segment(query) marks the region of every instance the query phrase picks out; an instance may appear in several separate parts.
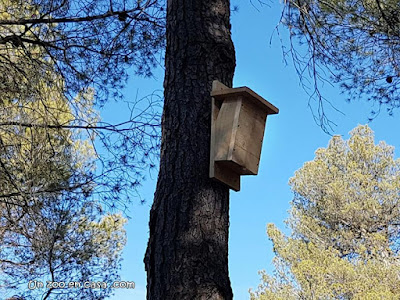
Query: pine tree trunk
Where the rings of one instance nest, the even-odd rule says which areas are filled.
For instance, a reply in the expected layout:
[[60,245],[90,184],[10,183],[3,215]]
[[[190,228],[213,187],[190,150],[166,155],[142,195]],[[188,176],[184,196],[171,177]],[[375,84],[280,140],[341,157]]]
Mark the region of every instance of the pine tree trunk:
[[155,300],[206,299],[233,299],[228,272],[229,189],[224,185],[208,179],[209,162],[211,103],[210,93],[213,80],[218,80],[231,88],[235,65],[235,54],[230,31],[230,0],[168,0],[167,9],[167,28],[166,69],[164,85],[164,93],[165,99],[162,126],[162,140],[159,176],[154,201],[150,215],[150,237],[145,258],[145,263],[147,274],[147,299]]

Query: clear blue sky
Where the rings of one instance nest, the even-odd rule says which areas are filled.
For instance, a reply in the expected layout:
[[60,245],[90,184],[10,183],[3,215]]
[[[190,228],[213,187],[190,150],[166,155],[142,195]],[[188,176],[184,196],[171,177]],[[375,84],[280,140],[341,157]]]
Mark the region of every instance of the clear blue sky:
[[[275,223],[281,229],[285,228],[284,223],[292,196],[288,183],[289,178],[307,161],[312,160],[316,149],[327,145],[330,136],[324,133],[315,123],[308,105],[308,96],[300,87],[298,78],[289,59],[287,67],[283,62],[281,46],[276,34],[270,47],[269,40],[281,14],[280,4],[276,1],[270,3],[271,7],[261,7],[259,12],[247,1],[241,1],[238,12],[232,14],[232,31],[236,50],[237,66],[234,79],[234,86],[248,86],[280,109],[280,114],[268,117],[261,158],[259,175],[242,177],[241,192],[231,192],[229,252],[229,266],[231,282],[235,299],[249,299],[248,288],[256,288],[259,283],[258,271],[262,269],[272,272],[271,261],[273,257],[272,246],[265,233],[266,223]],[[130,214],[132,218],[126,227],[128,238],[127,245],[124,251],[122,267],[122,280],[137,282],[135,290],[116,290],[112,300],[145,300],[146,280],[143,259],[147,243],[149,213],[155,188],[157,173],[150,174],[140,190],[141,194],[147,201],[143,206],[139,202],[132,204]],[[345,115],[329,111],[329,116],[338,126],[334,128],[334,133],[348,138],[348,132],[359,124],[366,124],[371,107],[367,102],[346,103],[338,88],[326,86],[322,89],[328,97]],[[375,131],[376,141],[383,140],[400,150],[399,110],[391,118],[384,112],[368,125]],[[146,80],[132,77],[128,84],[125,95],[129,99],[135,99],[137,91],[140,97],[162,88],[163,78],[163,69],[155,71],[155,78]],[[121,120],[125,107],[112,104],[103,113],[103,120]],[[285,36],[283,27],[280,32]]]

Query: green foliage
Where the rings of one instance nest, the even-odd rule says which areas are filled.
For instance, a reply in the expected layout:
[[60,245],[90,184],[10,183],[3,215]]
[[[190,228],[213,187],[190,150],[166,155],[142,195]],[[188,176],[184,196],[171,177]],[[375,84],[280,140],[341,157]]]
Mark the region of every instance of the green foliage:
[[372,130],[367,126],[359,126],[351,132],[350,140],[345,141],[337,135],[332,138],[327,148],[321,148],[316,151],[314,160],[304,164],[289,181],[295,197],[291,203],[290,217],[286,222],[292,230],[292,234],[289,238],[272,224],[268,225],[267,233],[273,243],[276,256],[274,260],[275,272],[273,277],[261,271],[262,282],[257,291],[251,293],[251,299],[398,299],[400,295],[400,266],[399,262],[400,238],[400,160],[394,158],[394,148],[382,142],[375,144]]
[[[117,157],[118,150],[130,148],[132,154],[140,154],[145,151],[150,152],[152,145],[146,145],[147,124],[157,123],[157,115],[141,110],[140,117],[123,123],[132,127],[125,128],[101,122],[94,106],[98,95],[94,88],[95,84],[88,86],[86,81],[79,81],[75,88],[68,83],[77,73],[65,73],[77,63],[84,67],[84,61],[57,61],[49,49],[72,32],[62,32],[60,24],[47,23],[49,16],[61,18],[59,9],[71,9],[69,1],[47,2],[0,0],[0,65],[2,69],[0,76],[0,279],[0,288],[5,291],[6,296],[17,294],[25,299],[103,299],[111,293],[112,289],[47,289],[27,290],[29,280],[52,281],[103,281],[109,284],[118,279],[119,264],[122,250],[125,243],[125,219],[121,214],[109,213],[103,210],[104,205],[114,206],[122,199],[121,191],[125,186],[135,187],[137,179],[132,181],[131,172],[121,172],[122,166],[139,173],[138,169],[146,164],[136,157],[125,158],[121,163],[107,164]],[[111,159],[100,158],[96,150],[95,141],[99,136],[105,148],[113,143]],[[76,45],[65,44],[65,54],[80,43],[69,36],[68,42]],[[123,132],[122,141],[104,133],[100,130],[118,133]],[[77,17],[80,12],[72,10],[75,14],[68,17]],[[83,39],[81,30],[75,38]],[[123,174],[111,175],[115,170]],[[68,97],[75,91],[75,97]],[[126,150],[121,156],[128,156]],[[71,25],[68,29],[77,28]]]
[[[17,295],[27,299],[103,299],[112,293],[109,286],[118,276],[120,257],[125,242],[124,217],[112,209],[125,207],[143,178],[142,170],[155,166],[151,159],[159,144],[159,117],[157,103],[153,98],[127,102],[131,113],[129,120],[120,120],[117,125],[100,121],[98,110],[110,98],[119,99],[127,76],[127,67],[131,66],[137,74],[149,76],[157,60],[155,55],[164,45],[164,14],[162,5],[156,1],[96,0],[85,1],[65,0],[0,0],[0,125],[0,288],[5,289],[6,297]],[[28,280],[53,281],[108,282],[108,289],[27,289]]]
[[[22,208],[15,205],[5,208],[3,203],[0,217],[2,228],[0,238],[0,266],[1,270],[0,283],[6,296],[18,295],[25,300],[46,299],[103,299],[112,293],[110,286],[114,281],[119,279],[118,273],[120,268],[121,252],[126,240],[126,235],[123,226],[127,220],[119,214],[106,214],[99,213],[100,207],[88,201],[84,202],[64,197],[56,197],[50,193],[37,204]],[[28,283],[32,280],[59,282],[102,282],[107,282],[107,289],[86,289],[82,288],[68,289],[51,289],[45,288],[32,290],[28,290]]]
[[[127,74],[126,67],[133,65],[138,73],[149,73],[154,62],[155,53],[163,46],[163,11],[156,1],[137,2],[115,1],[68,1],[48,0],[38,1],[0,0],[0,93],[0,114],[5,117],[0,124],[0,131],[8,132],[12,140],[22,132],[39,131],[62,136],[59,141],[72,140],[74,152],[69,159],[79,166],[71,175],[76,175],[69,180],[68,189],[78,192],[83,183],[91,181],[90,191],[95,194],[108,206],[126,205],[121,196],[126,200],[137,197],[136,189],[144,178],[143,171],[155,166],[153,160],[159,146],[159,136],[160,116],[157,96],[126,102],[131,113],[129,120],[120,120],[117,125],[101,122],[96,111],[109,97],[118,97]],[[46,136],[41,134],[42,140],[32,141],[38,152],[43,150],[37,145],[47,145],[47,150],[53,153],[53,158],[57,159],[56,144],[46,142]],[[118,16],[123,11],[126,21],[119,20]],[[88,194],[87,183],[80,193]]]
[[8,59],[9,55],[0,60],[1,70],[7,70],[14,75],[8,77],[7,86],[13,87],[13,91],[18,91],[22,81],[27,89],[35,90],[37,86],[30,83],[31,78],[26,71],[28,67],[43,74],[47,71],[55,69],[63,81],[62,92],[73,98],[76,94],[90,86],[96,89],[96,101],[101,104],[109,97],[121,97],[120,91],[127,78],[126,67],[131,66],[140,75],[150,76],[152,67],[157,63],[156,54],[164,45],[164,17],[163,6],[156,1],[96,0],[85,1],[65,0],[1,0],[0,5],[0,44],[4,45],[8,54],[12,52],[24,60],[24,68],[21,68]]
[[[398,57],[399,53],[399,0],[370,1],[358,0],[354,1],[342,0],[327,1],[313,0],[290,0],[285,2],[284,11],[281,22],[289,29],[291,37],[291,47],[290,52],[293,56],[296,68],[305,85],[310,91],[310,96],[319,100],[321,106],[324,99],[319,90],[322,81],[326,80],[340,83],[342,88],[347,92],[349,100],[365,96],[377,106],[372,113],[372,117],[384,106],[391,115],[395,107],[400,107],[400,95],[398,91],[398,86],[400,82]],[[319,105],[319,113],[321,125],[329,128],[329,122]],[[308,48],[306,52],[296,43],[294,37],[302,44],[306,44]],[[307,77],[312,77],[307,83]]]

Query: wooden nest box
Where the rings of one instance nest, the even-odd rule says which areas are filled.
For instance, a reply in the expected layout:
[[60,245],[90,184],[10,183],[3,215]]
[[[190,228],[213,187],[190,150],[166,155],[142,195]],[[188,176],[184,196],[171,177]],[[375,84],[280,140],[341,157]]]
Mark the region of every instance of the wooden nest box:
[[276,107],[247,87],[229,88],[218,81],[214,81],[211,94],[212,98],[211,144],[210,151],[210,178],[214,178],[226,184],[232,189],[236,191],[240,191],[240,175],[255,175],[258,173],[260,157],[265,126],[267,115],[276,114],[280,111]]

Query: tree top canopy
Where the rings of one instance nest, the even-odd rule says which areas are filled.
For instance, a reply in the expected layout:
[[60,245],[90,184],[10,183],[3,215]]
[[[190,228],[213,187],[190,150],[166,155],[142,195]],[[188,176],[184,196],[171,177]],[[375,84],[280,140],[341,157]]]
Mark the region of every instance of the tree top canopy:
[[350,139],[346,141],[339,136],[333,137],[326,148],[321,148],[316,151],[314,160],[305,163],[289,181],[295,197],[291,203],[290,216],[286,222],[292,231],[291,236],[287,236],[272,224],[268,225],[267,233],[272,242],[276,256],[274,260],[275,270],[272,276],[262,271],[262,281],[257,291],[251,293],[251,299],[397,299],[400,295],[399,281],[400,221],[400,160],[394,158],[394,148],[384,142],[374,143],[374,134],[368,126],[357,126],[350,134]]
[[[319,89],[323,81],[332,81],[340,84],[341,88],[346,92],[349,100],[364,97],[376,104],[376,108],[372,111],[372,116],[379,112],[381,108],[386,108],[391,115],[394,108],[400,107],[400,95],[398,89],[400,82],[400,72],[399,47],[400,35],[399,8],[400,2],[396,0],[358,0],[354,1],[344,0],[327,1],[321,0],[287,0],[285,6],[281,21],[289,29],[291,37],[291,52],[298,73],[303,80],[303,84],[309,89],[311,97],[318,100],[321,106],[325,100]],[[320,106],[319,111],[319,122],[325,130],[329,128],[330,123]],[[294,41],[299,41],[300,45],[305,44],[307,48],[306,52]]]
[[[151,76],[151,69],[158,61],[156,55],[164,44],[164,7],[156,1],[96,0],[83,1],[67,0],[32,0],[28,1],[12,0],[0,0],[0,43],[6,52],[17,52],[24,57],[25,66],[30,65],[42,74],[54,70],[61,76],[64,81],[63,92],[72,97],[89,86],[93,87],[96,92],[96,98],[101,104],[108,96],[119,97],[120,91],[127,77],[126,67],[133,66],[136,73],[147,76]],[[14,80],[9,79],[8,85],[15,86],[20,86],[24,77],[24,69],[15,64],[10,64],[4,57],[0,62],[0,66],[11,71],[17,75]],[[33,46],[40,55],[36,55],[32,51]]]

